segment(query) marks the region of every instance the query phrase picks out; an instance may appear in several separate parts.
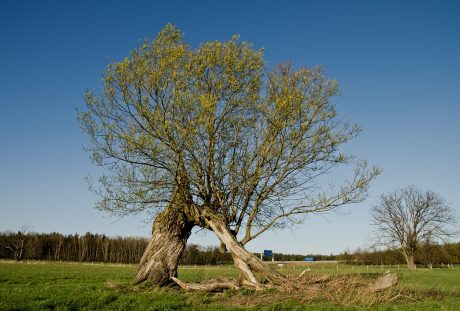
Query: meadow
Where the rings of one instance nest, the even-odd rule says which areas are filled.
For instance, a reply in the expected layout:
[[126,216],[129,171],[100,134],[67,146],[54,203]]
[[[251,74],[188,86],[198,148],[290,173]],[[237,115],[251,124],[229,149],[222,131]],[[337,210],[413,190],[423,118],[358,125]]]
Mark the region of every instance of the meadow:
[[[309,294],[296,292],[280,294],[273,290],[257,292],[244,289],[227,291],[223,293],[203,293],[195,292],[187,293],[175,288],[150,288],[146,286],[131,286],[130,282],[136,270],[136,265],[117,265],[82,263],[42,262],[34,261],[24,262],[2,261],[0,265],[0,310],[243,310],[414,310],[459,310],[460,302],[460,267],[427,269],[418,269],[414,271],[408,271],[402,266],[353,266],[341,264],[319,263],[310,264],[309,274],[337,277],[350,276],[362,279],[374,279],[388,269],[398,274],[400,280],[398,285],[389,292],[387,300],[371,303],[350,303],[352,297],[343,297],[336,301],[321,299],[321,293],[317,298],[305,300],[301,297]],[[233,266],[180,266],[179,277],[186,282],[198,282],[213,278],[238,276],[238,272]],[[275,266],[285,274],[293,276],[298,275],[306,268],[306,264],[288,264],[281,267]],[[323,293],[331,296],[335,293]]]

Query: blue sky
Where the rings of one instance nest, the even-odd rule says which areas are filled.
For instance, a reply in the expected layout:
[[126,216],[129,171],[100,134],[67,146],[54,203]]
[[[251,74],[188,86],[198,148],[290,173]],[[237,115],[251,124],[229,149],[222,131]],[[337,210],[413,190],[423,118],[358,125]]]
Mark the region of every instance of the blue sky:
[[[363,133],[345,149],[385,170],[372,186],[369,197],[364,203],[344,208],[340,215],[311,216],[304,225],[280,232],[268,233],[248,245],[250,250],[272,249],[276,252],[295,253],[333,253],[366,246],[370,231],[368,209],[377,199],[379,194],[410,184],[437,191],[460,213],[460,3],[452,1],[228,1],[224,4],[213,1],[98,1],[2,1],[0,6],[0,230],[17,230],[26,225],[39,232],[83,233],[87,231],[124,236],[150,236],[150,226],[141,215],[122,219],[110,217],[93,209],[96,196],[88,191],[84,176],[96,170],[81,147],[87,142],[76,121],[76,109],[84,107],[83,94],[86,89],[98,89],[101,81],[101,73],[109,62],[120,60],[144,38],[153,38],[166,23],[171,22],[179,27],[193,47],[206,40],[227,40],[237,32],[242,40],[254,42],[256,48],[264,48],[268,65],[273,66],[280,62],[291,61],[297,66],[322,65],[329,76],[338,79],[343,95],[334,99],[341,114],[362,126]],[[192,236],[191,242],[207,245],[218,244],[211,234],[198,233]]]

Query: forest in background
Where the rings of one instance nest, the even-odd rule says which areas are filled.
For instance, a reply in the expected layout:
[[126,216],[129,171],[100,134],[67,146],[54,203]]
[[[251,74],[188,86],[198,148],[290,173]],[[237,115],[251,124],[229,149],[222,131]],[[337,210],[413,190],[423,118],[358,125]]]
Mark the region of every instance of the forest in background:
[[[58,233],[25,233],[19,232],[0,232],[0,258],[18,260],[39,260],[112,263],[133,264],[139,263],[141,257],[148,243],[148,239],[139,237],[108,237],[104,235],[88,233],[84,235],[65,235]],[[389,265],[404,264],[404,258],[400,253],[394,250],[358,249],[354,251],[348,250],[340,254],[335,255],[307,254],[286,254],[274,253],[276,261],[301,261],[306,257],[312,257],[316,260],[336,260],[357,265],[365,265],[378,264]],[[443,244],[425,243],[416,253],[416,264],[427,266],[442,266],[448,264],[460,264],[460,242]],[[230,264],[234,262],[230,253],[221,253],[218,247],[205,247],[192,244],[187,246],[181,258],[180,263],[186,265],[209,265]],[[272,258],[265,258],[266,261]]]

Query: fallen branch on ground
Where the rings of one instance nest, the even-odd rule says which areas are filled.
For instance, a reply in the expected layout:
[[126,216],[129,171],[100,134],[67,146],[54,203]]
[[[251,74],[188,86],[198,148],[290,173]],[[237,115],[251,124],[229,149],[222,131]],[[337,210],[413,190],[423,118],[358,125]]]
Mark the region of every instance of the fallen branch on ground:
[[245,280],[240,281],[234,278],[218,279],[214,279],[201,283],[188,283],[180,280],[174,277],[171,278],[182,290],[189,291],[220,292],[229,289],[237,289],[241,287],[257,291],[261,291],[274,288],[278,289],[282,292],[294,290],[299,291],[303,290],[324,292],[324,290],[331,290],[335,291],[338,289],[342,291],[348,288],[351,294],[360,293],[364,295],[367,293],[375,293],[394,286],[398,283],[398,278],[396,274],[387,271],[386,273],[370,283],[359,281],[348,276],[335,277],[329,276],[318,276],[300,277],[292,279],[286,279],[286,283],[279,285],[258,283]]
[[192,291],[197,290],[195,291],[217,292],[222,291],[226,289],[235,289],[239,288],[239,282],[235,279],[232,278],[219,280],[213,279],[210,280],[205,283],[190,283],[184,282],[174,277],[170,278],[181,288],[186,291]]
[[376,292],[393,286],[397,284],[398,282],[398,278],[396,274],[392,273],[388,270],[385,274],[375,280],[373,283],[369,284],[369,287],[371,291]]

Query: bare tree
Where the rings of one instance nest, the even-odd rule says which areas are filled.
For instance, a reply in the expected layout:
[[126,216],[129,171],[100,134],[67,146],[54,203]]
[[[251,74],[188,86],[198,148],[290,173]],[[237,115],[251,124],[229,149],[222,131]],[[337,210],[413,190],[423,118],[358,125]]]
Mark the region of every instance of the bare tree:
[[[223,246],[231,252],[235,263],[249,282],[258,283],[260,278],[270,282],[278,282],[283,277],[245,249],[244,245],[268,230],[302,223],[305,214],[332,211],[345,204],[360,202],[365,198],[369,184],[380,172],[377,168],[368,168],[366,163],[340,152],[340,147],[359,134],[360,128],[337,116],[335,105],[329,100],[338,93],[337,81],[325,78],[321,68],[294,68],[290,65],[282,65],[272,70],[266,69],[262,52],[234,37],[228,42],[206,42],[194,50],[184,42],[182,34],[171,25],[167,25],[153,42],[146,42],[123,61],[109,65],[104,78],[104,91],[98,96],[89,91],[86,96],[87,110],[79,115],[80,124],[91,140],[91,151],[96,164],[107,168],[108,173],[100,179],[98,208],[120,215],[148,210],[158,214],[153,226],[152,240],[143,256],[135,282],[149,281],[158,285],[176,274],[178,260],[193,227],[198,226],[211,230],[218,236]],[[355,169],[350,178],[339,186],[325,189],[321,187],[323,178],[336,166],[351,166]]]
[[11,240],[9,244],[4,246],[7,249],[11,251],[14,255],[14,260],[19,261],[24,260],[26,252],[27,252],[27,241],[29,237],[30,230],[31,230],[29,225],[22,225],[20,229],[15,236],[16,237],[12,240]]
[[371,208],[372,225],[375,227],[376,243],[400,251],[404,257],[410,270],[415,268],[414,257],[415,253],[423,242],[447,238],[456,234],[454,228],[456,221],[454,210],[447,204],[444,198],[429,190],[423,191],[413,186],[409,186],[381,196],[379,202]]

